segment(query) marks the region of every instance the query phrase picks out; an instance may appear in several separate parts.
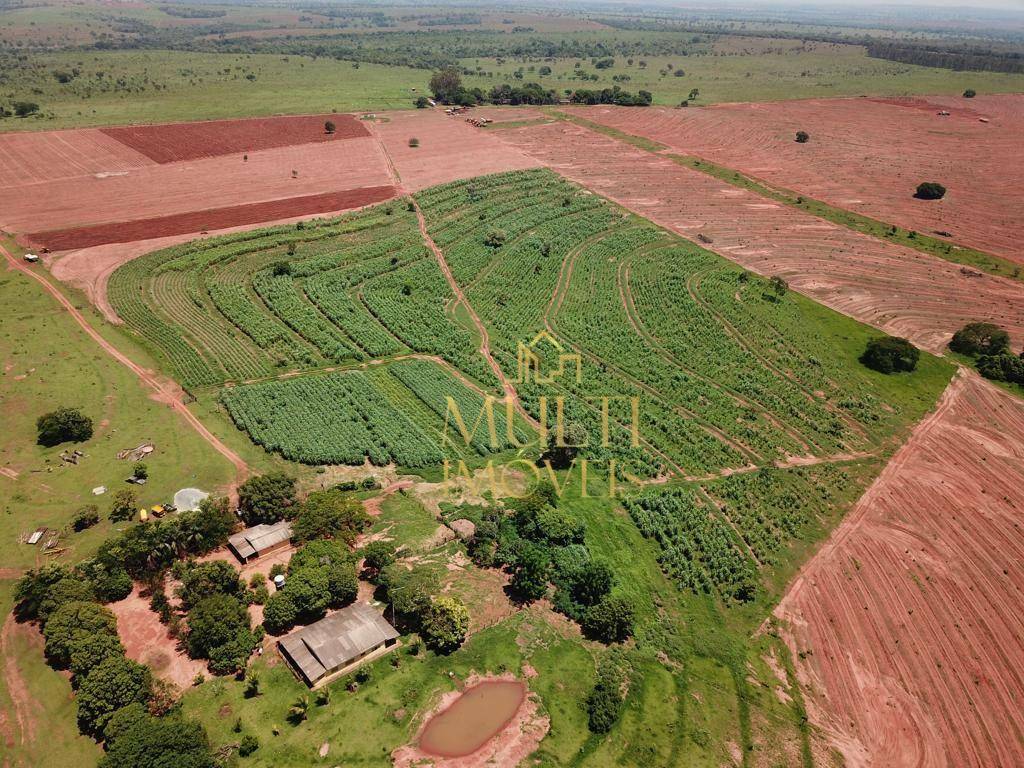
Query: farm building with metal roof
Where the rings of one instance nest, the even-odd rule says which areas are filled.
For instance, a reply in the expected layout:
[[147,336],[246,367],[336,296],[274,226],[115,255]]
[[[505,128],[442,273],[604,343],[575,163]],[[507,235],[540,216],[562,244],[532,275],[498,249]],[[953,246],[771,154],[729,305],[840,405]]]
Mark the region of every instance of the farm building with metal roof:
[[281,639],[278,644],[281,654],[297,674],[311,687],[332,675],[355,665],[379,651],[396,645],[399,634],[383,616],[366,603],[354,603],[313,624],[302,628]]
[[244,530],[229,537],[228,543],[229,547],[238,559],[244,564],[261,556],[288,546],[292,535],[291,525],[286,521],[280,521],[273,524],[260,524]]

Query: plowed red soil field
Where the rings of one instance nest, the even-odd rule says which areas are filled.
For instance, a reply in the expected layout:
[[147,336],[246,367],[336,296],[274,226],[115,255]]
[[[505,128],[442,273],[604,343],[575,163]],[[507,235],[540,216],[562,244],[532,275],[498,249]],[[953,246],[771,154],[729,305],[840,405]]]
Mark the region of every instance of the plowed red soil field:
[[[388,113],[387,120],[374,124],[373,129],[381,139],[405,187],[412,192],[434,185],[468,177],[534,167],[540,164],[516,149],[504,143],[494,134],[467,124],[463,116],[447,116],[442,111],[426,110]],[[419,147],[409,147],[410,138],[419,138]],[[489,111],[483,109],[476,111],[475,116],[488,116]],[[491,110],[495,113],[513,114],[512,110]]]
[[925,349],[941,352],[952,333],[967,322],[984,319],[999,323],[1010,331],[1018,348],[1024,341],[1024,291],[1012,281],[989,276],[968,277],[950,262],[851,231],[791,207],[782,205],[606,136],[565,122],[504,130],[493,133],[563,175],[692,240],[708,238],[700,244],[757,273],[784,277],[792,287],[828,306],[895,335],[908,337]]
[[[590,119],[664,143],[677,152],[699,156],[779,186],[876,219],[926,233],[948,232],[956,242],[1024,263],[1024,216],[1020,211],[1024,193],[1024,151],[1021,137],[1024,94],[974,97],[940,97],[921,99],[827,99],[748,104],[725,104],[706,108],[637,110],[628,108],[592,107],[580,111]],[[941,202],[914,199],[915,186],[923,181],[938,181],[948,188]],[[793,141],[797,130],[809,132],[811,139],[804,145]]]
[[90,247],[112,243],[127,243],[141,240],[209,230],[216,230],[301,215],[313,215],[359,207],[389,199],[396,194],[394,187],[384,185],[312,195],[284,198],[270,201],[202,210],[179,214],[29,234],[24,238],[33,245],[56,251]]
[[846,758],[846,765],[894,768],[1007,768],[1024,765],[1024,538],[1020,513],[1024,505],[1024,403],[973,374],[961,373],[945,393],[936,412],[924,421],[793,584],[775,613],[788,623],[787,637],[805,690],[809,714]]
[[95,129],[85,129],[42,133],[12,133],[0,134],[0,179],[5,187],[14,187],[80,176],[101,175],[115,175],[154,164],[150,159]]
[[[246,153],[294,145],[327,142],[367,136],[369,131],[353,115],[341,114],[320,115],[292,116],[117,127],[100,129],[102,133],[131,148],[160,164],[231,154]],[[337,130],[329,135],[325,130],[325,121],[333,121]]]

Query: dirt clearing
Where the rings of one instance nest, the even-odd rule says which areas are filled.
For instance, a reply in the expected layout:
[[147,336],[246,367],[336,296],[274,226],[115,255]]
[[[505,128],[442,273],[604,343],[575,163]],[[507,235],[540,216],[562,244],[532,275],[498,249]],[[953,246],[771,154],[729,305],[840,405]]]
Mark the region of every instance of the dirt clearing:
[[851,766],[980,767],[1024,765],[1024,572],[1024,539],[1020,514],[1024,501],[1024,403],[972,374],[963,372],[951,384],[935,412],[921,424],[837,530],[792,585],[775,613],[789,624],[787,637],[806,695],[809,713]]

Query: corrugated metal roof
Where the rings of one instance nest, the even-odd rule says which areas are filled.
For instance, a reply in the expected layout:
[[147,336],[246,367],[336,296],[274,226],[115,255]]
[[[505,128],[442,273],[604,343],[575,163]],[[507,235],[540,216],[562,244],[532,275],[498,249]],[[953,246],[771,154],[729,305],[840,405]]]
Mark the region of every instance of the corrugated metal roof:
[[328,616],[281,639],[279,643],[310,682],[314,682],[325,674],[341,667],[390,640],[398,638],[399,634],[382,615],[365,603],[355,603]]
[[273,524],[262,524],[251,527],[229,537],[229,543],[239,556],[247,559],[290,539],[292,534],[291,525],[286,521],[280,521]]

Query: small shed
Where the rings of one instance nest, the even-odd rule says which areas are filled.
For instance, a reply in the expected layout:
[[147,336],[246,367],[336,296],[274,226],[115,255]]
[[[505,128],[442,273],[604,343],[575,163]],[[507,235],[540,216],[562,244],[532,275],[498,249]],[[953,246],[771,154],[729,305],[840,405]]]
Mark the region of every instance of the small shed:
[[354,667],[368,658],[397,644],[399,633],[379,612],[366,603],[354,603],[313,624],[302,628],[281,639],[277,644],[282,656],[302,680],[311,687],[337,673]]
[[243,564],[262,556],[289,546],[292,533],[291,525],[286,521],[280,521],[273,524],[260,524],[244,530],[229,537],[228,544],[230,549]]

